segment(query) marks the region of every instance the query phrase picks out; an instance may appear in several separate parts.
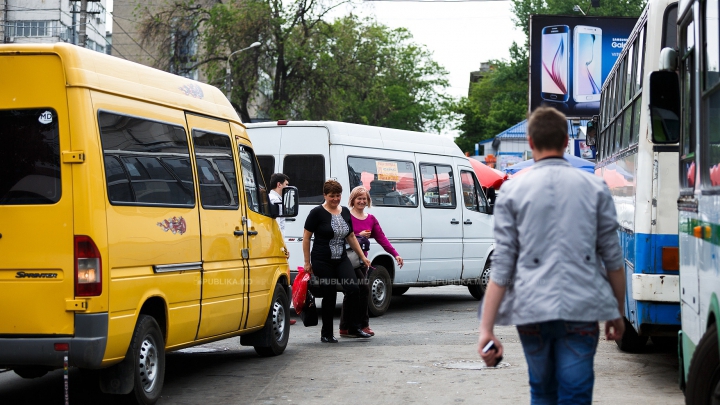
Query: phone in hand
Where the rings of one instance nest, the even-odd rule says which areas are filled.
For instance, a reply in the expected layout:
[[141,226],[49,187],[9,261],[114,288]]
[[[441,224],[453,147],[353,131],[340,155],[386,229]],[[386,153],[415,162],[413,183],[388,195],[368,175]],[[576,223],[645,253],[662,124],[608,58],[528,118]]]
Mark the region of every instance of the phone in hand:
[[[483,349],[482,351],[484,354],[487,353],[492,350],[493,351],[497,352],[498,350],[494,343],[494,341],[490,340]],[[497,358],[495,363],[492,367],[497,367],[497,365],[503,360],[502,356],[499,356],[501,357]]]

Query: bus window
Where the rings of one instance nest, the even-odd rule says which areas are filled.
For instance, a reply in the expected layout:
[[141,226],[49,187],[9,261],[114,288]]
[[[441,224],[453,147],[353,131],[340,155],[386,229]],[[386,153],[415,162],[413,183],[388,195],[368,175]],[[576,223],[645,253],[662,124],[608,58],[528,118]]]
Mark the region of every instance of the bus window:
[[624,104],[627,104],[631,100],[635,93],[634,90],[633,72],[634,52],[634,45],[631,44],[627,56],[626,76],[625,81],[625,93]]
[[645,27],[643,27],[639,34],[636,47],[638,51],[636,78],[636,92],[642,88],[643,77],[644,71],[644,39]]
[[720,29],[718,23],[718,0],[709,0],[705,2],[705,34],[704,32],[705,71],[704,90],[710,90],[720,79]]
[[617,118],[615,122],[615,136],[613,148],[613,152],[616,152],[620,150],[622,143],[623,131],[622,133],[623,127],[623,117],[621,113]]
[[630,144],[631,133],[632,127],[632,106],[628,106],[625,110],[623,114],[623,136],[621,142],[621,148],[623,149],[627,148]]
[[668,7],[665,12],[664,22],[663,39],[662,48],[668,47],[673,49],[677,47],[677,3]]
[[633,107],[633,123],[632,127],[631,134],[630,144],[637,144],[639,141],[639,134],[640,128],[639,128],[641,112],[642,108],[642,95],[635,100]]
[[693,62],[694,58],[694,22],[691,21],[684,27],[682,32],[683,40],[681,52],[681,76],[683,80],[681,84],[681,116],[682,121],[681,130],[680,164],[681,175],[680,180],[681,188],[688,189],[694,188],[695,184],[695,177],[694,173],[695,161],[695,136],[692,116],[694,108],[693,103],[693,87],[695,83]]

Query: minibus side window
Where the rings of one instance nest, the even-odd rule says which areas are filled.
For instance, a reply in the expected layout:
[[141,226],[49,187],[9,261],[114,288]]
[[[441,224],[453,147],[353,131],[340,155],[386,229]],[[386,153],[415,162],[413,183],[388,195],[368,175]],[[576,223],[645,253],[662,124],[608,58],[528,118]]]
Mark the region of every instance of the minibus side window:
[[451,166],[421,164],[420,169],[422,178],[423,198],[424,206],[428,208],[456,208],[453,172]]
[[[275,158],[271,155],[257,155],[257,159],[260,167],[261,172],[265,181],[265,182],[269,182],[272,175],[275,171]],[[268,185],[272,187],[274,185]]]
[[298,188],[299,195],[299,203],[302,205],[316,205],[324,201],[322,192],[325,179],[325,159],[323,155],[285,155],[283,162],[283,167],[282,172],[290,178],[289,184]]
[[194,182],[192,177],[189,150],[186,134],[183,127],[136,117],[125,116],[102,111],[98,115],[104,158],[109,202],[114,205],[184,206],[191,207],[195,204]]
[[0,167],[0,205],[54,204],[60,200],[61,194],[60,150],[57,113],[51,108],[20,110],[4,110],[0,112]]
[[260,168],[251,149],[245,146],[239,146],[239,154],[241,162],[241,169],[244,187],[248,206],[252,211],[265,215],[270,215],[268,193],[267,189],[262,178]]
[[417,207],[417,193],[414,164],[410,162],[371,158],[348,157],[349,182],[351,190],[358,186],[364,186],[369,192],[372,205],[377,206]]
[[233,161],[231,141],[228,135],[211,133],[197,130],[193,130],[193,143],[197,166],[197,172],[200,185],[200,200],[203,208],[220,208],[235,209],[239,207],[238,199],[237,180]]
[[484,193],[480,191],[474,174],[469,171],[461,171],[461,177],[462,191],[465,207],[470,210],[479,212],[486,213],[486,208],[488,205],[486,201]]

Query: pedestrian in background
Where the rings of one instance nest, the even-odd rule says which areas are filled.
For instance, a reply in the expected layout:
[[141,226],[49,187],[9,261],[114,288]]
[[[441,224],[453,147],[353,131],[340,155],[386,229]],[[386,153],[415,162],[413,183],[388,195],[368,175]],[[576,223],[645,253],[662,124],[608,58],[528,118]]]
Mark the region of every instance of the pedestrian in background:
[[[271,191],[268,193],[269,199],[271,204],[282,204],[282,189],[289,186],[289,177],[282,173],[275,173],[271,175],[270,182]],[[285,235],[285,218],[275,218],[280,228],[283,238]]]
[[[620,340],[624,331],[623,311],[625,280],[622,254],[617,234],[618,224],[613,199],[603,179],[572,167],[562,156],[568,143],[567,120],[563,114],[551,107],[538,107],[528,120],[528,140],[535,162],[533,170],[523,176],[505,183],[496,203],[494,232],[496,245],[492,258],[491,279],[481,307],[479,353],[488,366],[493,366],[503,354],[503,346],[493,333],[493,324],[516,325],[528,365],[532,404],[591,404],[594,381],[593,364],[599,337],[599,321],[605,321],[605,335],[608,340]],[[497,349],[484,352],[483,348],[492,341]]]
[[[271,191],[267,194],[271,204],[282,204],[282,189],[289,186],[289,177],[282,173],[275,173],[271,175],[270,182]],[[284,245],[285,229],[285,218],[279,218],[276,219],[283,237],[283,243]],[[283,245],[283,250],[287,260],[290,255],[286,246]],[[290,323],[292,325],[296,324],[296,320],[291,318]]]
[[[351,191],[348,204],[352,218],[353,230],[358,240],[373,238],[382,246],[384,250],[395,258],[398,265],[401,269],[403,265],[403,259],[393,247],[385,235],[377,220],[373,215],[365,213],[365,208],[371,208],[371,200],[367,189],[362,186],[358,186]],[[355,269],[357,275],[360,280],[360,302],[364,310],[361,310],[361,329],[372,336],[376,335],[369,326],[369,322],[368,301],[370,293],[370,288],[366,279],[370,268],[364,269]],[[340,328],[339,333],[341,337],[352,337],[348,332],[348,327],[345,321],[345,298],[343,301],[343,309],[341,313]],[[362,242],[361,245],[364,254],[367,258],[369,247],[369,240],[365,249]]]
[[[304,269],[319,278],[322,295],[322,319],[321,342],[326,343],[338,343],[337,339],[333,336],[333,318],[337,294],[336,285],[340,283],[348,301],[347,317],[350,328],[349,332],[353,337],[370,338],[369,334],[363,332],[360,326],[360,310],[358,278],[344,248],[347,242],[366,266],[370,267],[370,262],[364,255],[354,233],[350,210],[346,207],[340,206],[342,187],[339,182],[331,179],[326,181],[323,186],[324,203],[312,209],[306,218],[303,237]],[[314,239],[311,253],[310,242],[314,234]]]

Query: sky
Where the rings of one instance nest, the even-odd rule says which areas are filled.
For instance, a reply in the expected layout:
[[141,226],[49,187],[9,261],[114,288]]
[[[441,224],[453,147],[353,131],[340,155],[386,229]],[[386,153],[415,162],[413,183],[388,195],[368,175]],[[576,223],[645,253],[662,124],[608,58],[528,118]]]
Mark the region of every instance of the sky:
[[[523,44],[525,40],[523,32],[516,28],[512,20],[511,4],[510,0],[470,1],[435,1],[431,2],[415,1],[389,0],[384,1],[355,1],[354,13],[361,16],[374,17],[379,22],[393,28],[403,27],[408,29],[413,36],[415,43],[425,45],[433,54],[433,59],[447,70],[450,84],[447,93],[456,98],[467,96],[470,72],[478,70],[481,62],[493,59],[509,59],[509,49],[513,41]],[[336,18],[347,14],[351,11],[347,6],[336,10],[330,18]],[[443,134],[449,136],[457,136],[457,132],[447,127]],[[112,11],[112,0],[107,0],[107,9]]]

